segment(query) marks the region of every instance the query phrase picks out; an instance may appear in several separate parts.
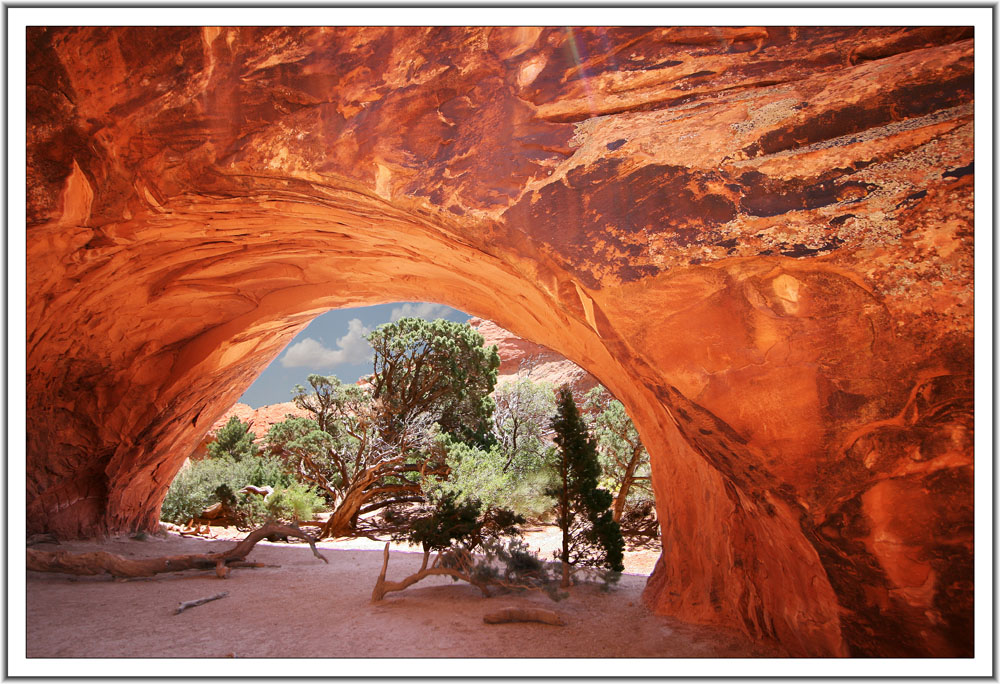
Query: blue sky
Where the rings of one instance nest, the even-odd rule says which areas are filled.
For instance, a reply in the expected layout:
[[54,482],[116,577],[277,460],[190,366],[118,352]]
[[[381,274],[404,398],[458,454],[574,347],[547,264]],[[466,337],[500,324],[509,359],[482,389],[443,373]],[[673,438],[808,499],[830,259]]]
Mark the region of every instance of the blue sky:
[[290,401],[295,384],[307,385],[308,374],[335,375],[343,381],[353,383],[360,377],[372,372],[371,348],[363,336],[380,325],[404,317],[417,317],[433,320],[439,318],[460,322],[468,320],[469,314],[438,304],[412,302],[403,302],[368,307],[332,310],[314,319],[277,357],[238,400],[254,408]]

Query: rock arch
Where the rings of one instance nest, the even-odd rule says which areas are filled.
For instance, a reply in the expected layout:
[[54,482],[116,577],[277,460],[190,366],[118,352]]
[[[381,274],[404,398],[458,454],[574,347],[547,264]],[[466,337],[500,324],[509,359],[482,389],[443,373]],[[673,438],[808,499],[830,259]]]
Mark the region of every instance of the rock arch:
[[650,450],[665,551],[646,591],[651,607],[693,621],[736,625],[755,637],[777,639],[794,655],[970,655],[972,647],[972,35],[964,28],[478,29],[28,28],[27,529],[76,535],[149,528],[176,469],[201,435],[307,321],[327,308],[409,299],[438,301],[496,321],[516,334],[550,346],[591,371],[626,403]]

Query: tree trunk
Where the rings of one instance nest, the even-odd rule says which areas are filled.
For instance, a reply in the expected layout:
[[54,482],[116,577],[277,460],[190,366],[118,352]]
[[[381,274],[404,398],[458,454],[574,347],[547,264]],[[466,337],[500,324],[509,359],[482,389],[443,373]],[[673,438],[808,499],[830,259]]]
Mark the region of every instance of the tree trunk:
[[354,523],[360,509],[368,497],[366,492],[362,489],[353,489],[348,492],[334,511],[321,531],[320,538],[353,536],[355,531]]
[[563,455],[561,467],[562,483],[562,490],[560,496],[560,525],[562,529],[562,548],[561,552],[562,570],[562,576],[561,587],[566,588],[570,587],[569,542],[571,516],[569,508],[568,475],[568,466],[565,455]]
[[616,523],[620,523],[629,492],[634,481],[635,473],[640,461],[643,449],[641,444],[634,448],[632,457],[629,462],[624,473],[623,480],[613,506],[613,519]]
[[[58,572],[79,575],[96,575],[108,573],[117,578],[149,577],[155,574],[193,569],[216,569],[244,560],[257,542],[272,534],[282,534],[303,539],[309,543],[315,556],[323,561],[328,562],[316,549],[314,539],[297,528],[275,523],[269,523],[251,533],[230,550],[212,554],[194,554],[143,559],[128,559],[106,552],[94,552],[74,554],[67,552],[48,552],[27,548],[27,569],[42,572]],[[219,578],[224,578],[226,573],[221,573]]]

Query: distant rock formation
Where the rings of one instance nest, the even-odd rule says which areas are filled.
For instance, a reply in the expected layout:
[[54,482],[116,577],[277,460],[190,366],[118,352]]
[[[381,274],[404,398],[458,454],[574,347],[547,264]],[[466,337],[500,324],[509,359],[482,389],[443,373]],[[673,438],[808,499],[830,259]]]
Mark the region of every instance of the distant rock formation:
[[535,382],[550,383],[555,389],[569,384],[578,400],[588,391],[599,384],[596,378],[585,370],[560,354],[544,346],[521,338],[491,321],[473,316],[468,323],[484,337],[484,346],[496,345],[501,359],[501,364],[498,375],[498,383],[523,376]]
[[267,405],[255,409],[246,404],[238,403],[231,407],[212,427],[209,433],[216,433],[234,415],[244,422],[251,422],[250,430],[258,440],[263,438],[271,425],[285,420],[290,414],[296,417],[309,417],[310,413],[298,407],[292,402],[284,402],[279,404]]

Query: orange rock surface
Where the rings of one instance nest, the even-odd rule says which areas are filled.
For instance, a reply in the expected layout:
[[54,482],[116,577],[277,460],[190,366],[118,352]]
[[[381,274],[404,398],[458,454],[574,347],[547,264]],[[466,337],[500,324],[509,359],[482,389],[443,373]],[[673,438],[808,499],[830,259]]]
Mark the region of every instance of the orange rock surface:
[[469,322],[483,337],[485,347],[496,346],[501,359],[501,364],[498,370],[497,384],[525,377],[536,383],[548,383],[554,388],[569,385],[578,401],[582,401],[584,394],[597,385],[598,380],[570,360],[546,347],[519,337],[491,321],[473,317]]
[[241,422],[250,423],[250,431],[256,440],[262,440],[272,424],[284,421],[289,415],[300,417],[307,417],[311,415],[306,411],[299,408],[292,402],[284,402],[279,404],[267,405],[255,409],[245,404],[239,403],[235,404],[220,417],[210,428],[208,435],[212,435],[224,426],[232,416],[236,416]]
[[973,30],[944,28],[190,28],[29,27],[27,63],[27,530],[74,536],[152,528],[172,476],[208,429],[307,322],[329,308],[412,300],[440,302],[483,317],[578,362],[626,404],[650,452],[664,551],[645,595],[651,608],[689,621],[737,626],[755,638],[778,640],[791,655],[965,656],[972,655],[973,539]]

